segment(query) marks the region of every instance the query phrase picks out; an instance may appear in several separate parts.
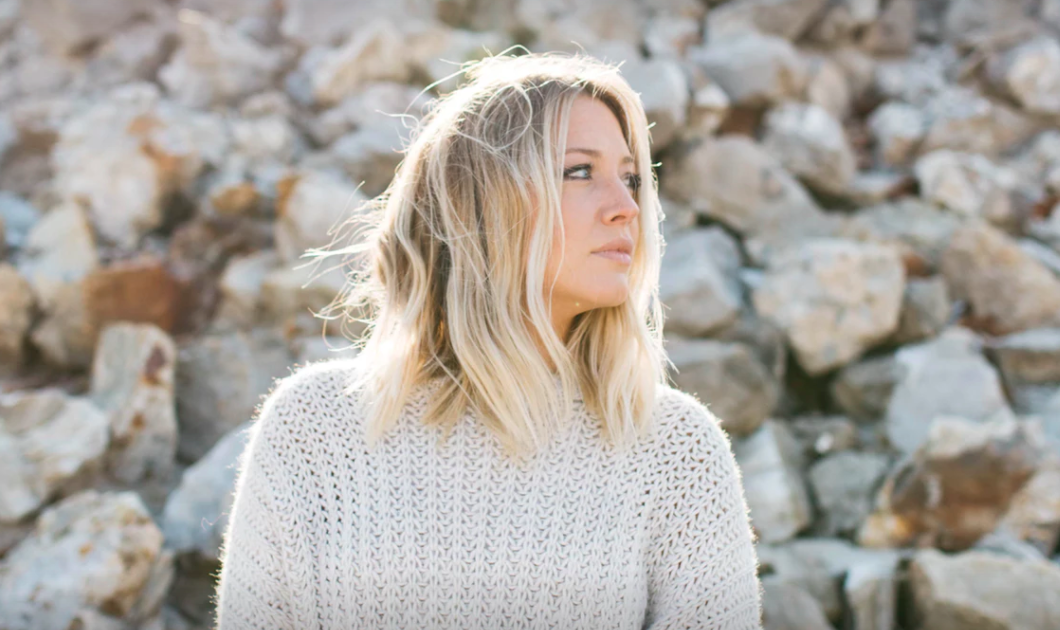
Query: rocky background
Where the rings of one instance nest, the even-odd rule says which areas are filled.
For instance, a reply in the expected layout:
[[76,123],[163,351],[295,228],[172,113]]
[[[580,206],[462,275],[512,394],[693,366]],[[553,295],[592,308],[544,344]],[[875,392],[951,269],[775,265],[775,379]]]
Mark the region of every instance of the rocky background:
[[330,302],[343,283],[343,269],[319,269],[298,258],[306,249],[330,244],[332,225],[386,187],[413,122],[430,100],[454,87],[458,63],[519,44],[535,51],[580,49],[616,62],[648,106],[667,216],[663,292],[675,382],[711,405],[732,438],[757,532],[768,629],[1046,629],[1060,624],[1060,0],[554,0],[0,0],[0,628],[201,630],[210,627],[217,554],[245,429],[264,393],[297,364],[338,355],[356,329],[311,315]]

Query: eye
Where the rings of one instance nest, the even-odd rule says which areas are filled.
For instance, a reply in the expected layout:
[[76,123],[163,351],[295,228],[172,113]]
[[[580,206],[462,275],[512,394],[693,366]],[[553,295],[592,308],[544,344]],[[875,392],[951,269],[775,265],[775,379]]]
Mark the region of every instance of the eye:
[[632,192],[634,193],[638,192],[641,186],[641,176],[635,173],[631,173],[627,180]]
[[[563,172],[565,178],[569,178],[573,174],[584,170],[587,174],[591,172],[591,164],[581,164],[566,168]],[[575,179],[584,179],[579,177]]]

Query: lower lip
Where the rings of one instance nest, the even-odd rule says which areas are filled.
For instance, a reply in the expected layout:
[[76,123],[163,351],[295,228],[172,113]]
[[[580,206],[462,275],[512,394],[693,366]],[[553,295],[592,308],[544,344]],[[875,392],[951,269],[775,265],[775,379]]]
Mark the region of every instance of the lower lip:
[[602,256],[611,260],[625,264],[631,264],[632,259],[630,254],[624,252],[612,250],[613,251],[608,251],[594,252],[594,255]]

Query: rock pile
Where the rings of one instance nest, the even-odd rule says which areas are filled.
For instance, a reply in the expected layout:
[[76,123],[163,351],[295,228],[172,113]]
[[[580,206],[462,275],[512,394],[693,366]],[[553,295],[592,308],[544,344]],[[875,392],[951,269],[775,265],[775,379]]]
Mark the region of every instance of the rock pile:
[[666,214],[662,290],[675,383],[710,404],[733,440],[758,538],[768,628],[880,630],[975,627],[1029,630],[1060,628],[1060,44],[1060,0],[587,0],[576,3],[450,0],[96,0],[0,0],[0,628],[209,628],[219,543],[247,425],[261,396],[296,364],[333,356],[357,328],[313,318],[342,288],[343,269],[318,269],[299,260],[305,250],[331,244],[334,225],[388,185],[412,124],[432,99],[456,86],[458,63],[521,44],[534,51],[579,49],[618,62],[649,112]]

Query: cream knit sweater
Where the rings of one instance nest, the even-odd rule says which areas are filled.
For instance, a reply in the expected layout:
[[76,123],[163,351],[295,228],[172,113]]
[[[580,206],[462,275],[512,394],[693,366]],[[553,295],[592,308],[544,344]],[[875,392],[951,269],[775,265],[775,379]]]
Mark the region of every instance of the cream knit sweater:
[[660,385],[655,415],[659,431],[627,451],[615,451],[600,441],[600,426],[579,399],[569,430],[523,467],[505,459],[495,438],[467,415],[441,448],[436,443],[442,430],[417,423],[434,385],[423,385],[394,430],[371,452],[364,443],[362,417],[353,400],[341,393],[355,359],[335,359],[306,365],[279,381],[262,405],[243,456],[221,554],[222,567],[216,596],[218,630],[489,629],[611,630],[700,628],[747,630],[760,628],[760,584],[745,499],[729,442],[711,413],[694,396]]

